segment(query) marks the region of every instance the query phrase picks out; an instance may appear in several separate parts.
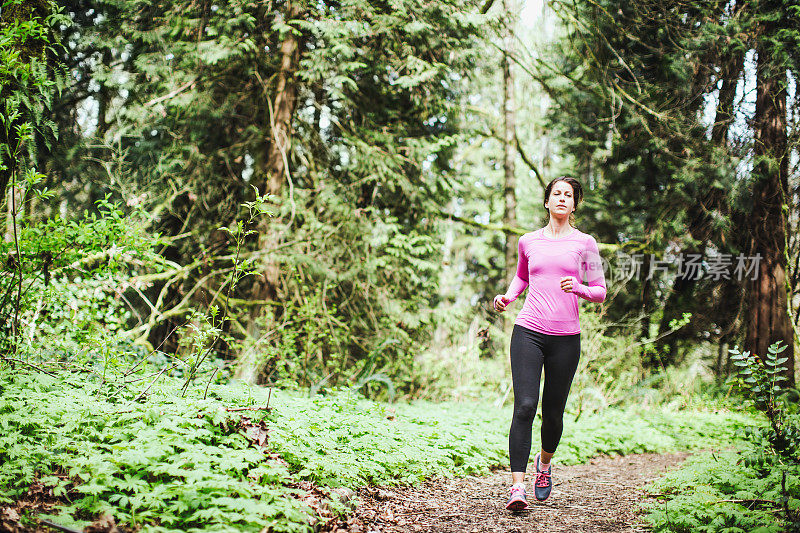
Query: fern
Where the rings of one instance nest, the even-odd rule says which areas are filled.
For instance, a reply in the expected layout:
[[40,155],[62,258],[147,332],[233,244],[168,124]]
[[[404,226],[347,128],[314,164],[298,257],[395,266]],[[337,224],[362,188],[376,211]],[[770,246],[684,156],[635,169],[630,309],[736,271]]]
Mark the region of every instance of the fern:
[[683,468],[655,483],[650,489],[660,494],[665,501],[651,506],[650,520],[656,531],[758,531],[763,533],[782,531],[800,531],[800,421],[796,404],[789,403],[780,397],[779,377],[787,360],[779,355],[786,348],[775,342],[762,359],[749,352],[740,352],[736,347],[731,351],[731,359],[738,370],[732,381],[765,419],[739,429],[738,451],[718,454],[705,454],[689,460]]

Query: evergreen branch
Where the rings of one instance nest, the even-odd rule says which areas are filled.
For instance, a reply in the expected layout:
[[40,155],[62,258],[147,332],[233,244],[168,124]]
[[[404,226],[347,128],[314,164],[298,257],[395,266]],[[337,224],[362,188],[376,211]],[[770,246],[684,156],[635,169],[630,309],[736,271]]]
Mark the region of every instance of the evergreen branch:
[[[538,83],[545,92],[558,106],[561,111],[567,113],[580,122],[581,118],[580,115],[574,112],[569,104],[562,99],[555,88],[550,85],[549,81],[545,79],[542,75],[533,71],[531,67],[523,62],[516,54],[508,53],[508,57],[535,81]],[[576,86],[585,88],[589,90],[588,86],[564,72],[556,72],[556,74],[566,78]],[[494,45],[499,50],[503,51],[499,46]],[[545,65],[545,62],[539,62]]]
[[[629,95],[625,90],[620,87],[616,80],[606,75],[607,81],[627,100],[634,105],[661,121],[666,121],[667,117],[663,114],[656,111]],[[592,51],[592,46],[583,36],[582,32],[578,31],[584,44],[589,57],[582,56],[591,63],[594,63],[594,67],[600,72],[605,72],[603,68],[603,64],[597,56]],[[606,41],[609,47],[626,68],[627,68],[622,59],[606,39]],[[584,26],[574,15],[568,15],[576,25]],[[655,136],[650,130],[644,121],[642,124],[649,134]],[[639,91],[641,92],[638,80],[634,75],[634,80],[636,83]]]
[[[652,109],[637,100],[624,91],[614,79],[609,80],[614,87],[627,100],[634,105],[638,107],[655,118],[662,121],[666,121],[668,117],[667,116]],[[655,135],[649,130],[644,122],[642,124],[648,131],[651,135]]]

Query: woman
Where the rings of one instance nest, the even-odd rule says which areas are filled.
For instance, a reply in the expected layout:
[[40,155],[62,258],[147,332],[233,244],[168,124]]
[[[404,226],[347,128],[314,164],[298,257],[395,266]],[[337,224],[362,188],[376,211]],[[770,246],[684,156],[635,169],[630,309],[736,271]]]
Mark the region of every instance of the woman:
[[534,492],[537,500],[542,501],[549,497],[552,487],[550,462],[560,440],[563,428],[563,415],[569,391],[580,357],[580,335],[578,297],[594,302],[603,302],[606,296],[605,280],[596,240],[572,226],[573,213],[583,197],[582,187],[577,180],[565,176],[554,179],[545,189],[544,206],[549,212],[549,221],[545,227],[522,236],[519,240],[519,256],[516,274],[505,295],[496,295],[493,303],[496,311],[502,312],[528,287],[527,296],[513,328],[510,349],[513,386],[515,399],[509,438],[509,451],[513,484],[506,508],[517,511],[529,508],[526,496],[524,479],[531,448],[532,423],[537,409],[542,368],[545,373],[542,407],[541,450],[534,458],[535,473]]

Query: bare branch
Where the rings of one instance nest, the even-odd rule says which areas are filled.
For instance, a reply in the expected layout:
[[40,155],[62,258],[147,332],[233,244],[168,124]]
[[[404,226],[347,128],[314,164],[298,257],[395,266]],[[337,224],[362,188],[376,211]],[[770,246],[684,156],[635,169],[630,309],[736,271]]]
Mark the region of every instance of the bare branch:
[[150,107],[156,104],[166,100],[170,99],[179,94],[185,90],[189,88],[193,88],[196,83],[196,80],[190,80],[190,81],[179,87],[167,94],[160,97],[155,98],[145,103],[144,106],[145,108]]
[[515,130],[514,135],[515,145],[520,156],[523,161],[535,174],[539,182],[543,189],[546,189],[546,184],[541,173],[538,168],[533,162],[531,158],[527,155],[522,146],[519,139],[518,133]]

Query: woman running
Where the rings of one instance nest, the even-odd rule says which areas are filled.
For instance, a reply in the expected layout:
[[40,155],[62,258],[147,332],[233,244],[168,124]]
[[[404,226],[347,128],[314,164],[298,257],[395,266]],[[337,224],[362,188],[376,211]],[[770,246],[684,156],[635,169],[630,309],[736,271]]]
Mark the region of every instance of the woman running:
[[571,383],[577,368],[580,354],[580,335],[578,297],[594,302],[604,302],[606,291],[604,274],[596,240],[573,226],[573,213],[583,197],[582,186],[573,178],[564,176],[555,179],[546,186],[543,206],[549,211],[549,221],[545,227],[524,235],[519,239],[517,272],[505,295],[496,295],[493,303],[495,310],[501,313],[528,287],[524,305],[515,321],[510,346],[512,377],[515,400],[509,439],[509,453],[513,484],[506,508],[517,511],[529,508],[524,481],[531,448],[532,423],[537,409],[542,368],[545,374],[542,402],[541,449],[534,458],[535,474],[534,495],[541,502],[549,497],[552,487],[550,464],[563,432],[563,415]]

